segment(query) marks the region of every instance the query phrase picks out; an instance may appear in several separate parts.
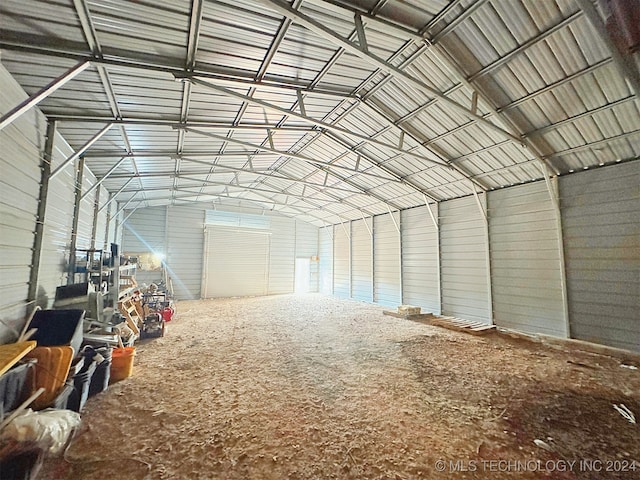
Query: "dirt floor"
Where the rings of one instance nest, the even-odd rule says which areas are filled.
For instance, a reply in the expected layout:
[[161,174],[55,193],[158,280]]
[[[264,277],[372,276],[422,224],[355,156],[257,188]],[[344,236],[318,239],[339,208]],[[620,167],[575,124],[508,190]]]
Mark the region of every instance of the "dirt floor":
[[166,337],[138,343],[134,376],[111,386],[108,391],[90,399],[83,413],[83,424],[63,459],[48,459],[39,478],[76,480],[117,478],[138,479],[442,479],[623,479],[640,478],[640,424],[632,424],[612,407],[623,404],[640,419],[640,372],[638,362],[575,351],[565,351],[497,334],[477,337],[415,322],[382,315],[382,307],[312,295],[181,302]]

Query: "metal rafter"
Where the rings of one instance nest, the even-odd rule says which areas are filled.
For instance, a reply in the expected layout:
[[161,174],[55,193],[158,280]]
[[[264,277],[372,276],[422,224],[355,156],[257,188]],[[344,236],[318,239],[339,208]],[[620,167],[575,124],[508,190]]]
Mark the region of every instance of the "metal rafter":
[[[187,129],[188,131],[222,141],[226,140],[230,143],[237,144],[249,148],[294,159],[299,160],[305,163],[321,169],[328,168],[334,168],[360,174],[388,182],[397,182],[394,178],[385,177],[380,175],[365,172],[357,171],[349,167],[335,164],[331,161],[327,162],[311,158],[297,153],[293,153],[264,146],[230,138],[215,134],[192,129]],[[247,151],[244,155],[251,155],[251,151]],[[210,156],[214,157],[218,155],[214,153]],[[336,172],[329,172],[334,176]]]
[[[343,107],[347,107],[344,111],[333,123],[337,123],[344,118],[361,104],[367,105],[366,100],[370,96],[377,90],[393,78],[392,75],[387,75],[388,76],[370,89],[365,96],[361,97],[362,102],[352,103],[349,107],[345,99],[332,110],[335,111]],[[365,156],[370,162],[388,172],[419,193],[437,201],[430,193],[394,173],[380,162],[373,159],[369,156]],[[322,78],[346,51],[343,47],[339,47],[330,60],[325,65],[312,82],[310,87],[313,87],[319,83]],[[359,10],[354,10],[356,17],[356,24],[360,18],[360,28],[356,27],[347,38],[352,42],[355,38],[364,39],[364,22],[362,22],[362,15]],[[395,25],[390,26],[385,23],[382,23],[383,30],[394,34],[413,35],[413,33]],[[398,68],[401,69],[405,68],[415,61],[423,53],[423,49],[419,49],[404,60]],[[362,82],[352,93],[355,95],[376,77],[383,70],[377,69]],[[366,13],[366,17],[367,21],[374,21],[380,23],[380,20],[374,16],[376,11],[380,9],[386,2],[386,0],[381,0],[378,4],[373,7],[370,14]],[[449,158],[445,153],[438,149],[428,148],[433,153],[447,164],[451,163]],[[388,61],[390,62],[402,55],[406,49],[412,45],[411,40],[394,53]],[[385,119],[387,128],[395,127],[400,129],[400,135],[403,136],[406,132],[400,127],[389,121],[385,115],[379,114]],[[341,146],[357,154],[361,154],[355,149],[359,146],[351,147],[347,142],[341,141]],[[456,166],[450,166],[467,178],[471,179],[471,175],[467,173],[462,169]],[[299,151],[302,151],[312,143],[310,142]],[[288,117],[284,116],[281,122],[285,122]],[[481,183],[477,183],[481,188],[486,189]],[[302,105],[299,99],[298,104],[300,104],[302,113],[305,114],[302,110]],[[326,6],[326,2],[323,1],[319,4]],[[294,104],[291,109],[292,111],[296,105]],[[421,143],[417,139],[416,143]],[[335,137],[329,137],[335,139]]]
[[[514,49],[494,62],[484,67],[478,72],[467,78],[448,53],[435,44],[446,34],[452,32],[455,26],[468,17],[483,2],[479,3],[468,9],[451,23],[432,40],[428,36],[432,23],[423,28],[420,33],[411,35],[415,41],[424,41],[436,55],[437,60],[453,73],[460,83],[443,93],[447,95],[463,87],[466,87],[477,93],[479,89],[471,83],[501,66],[530,47],[570,24],[582,16],[582,11],[577,11],[553,25],[535,37]],[[528,147],[536,158],[557,174],[560,172],[547,162],[542,154],[543,149],[536,143],[523,137],[509,118],[501,118],[511,129],[512,141],[515,137],[522,139],[517,142]],[[435,104],[440,98],[435,98],[393,123],[398,126],[412,116]],[[498,119],[503,110],[497,111],[487,97],[483,94],[483,101],[490,110],[490,114],[481,115],[486,119],[493,115]],[[368,104],[367,100],[371,97],[372,93],[394,75],[390,74],[376,85],[363,99],[363,103]],[[384,30],[399,34],[406,33],[407,29],[393,25],[385,25]],[[356,12],[357,15],[361,15],[355,7],[340,5],[342,8]],[[426,147],[431,146],[436,140],[432,139],[420,143]],[[473,119],[464,125],[464,129],[478,120]],[[450,131],[437,138],[440,139],[455,132]],[[362,14],[371,20],[376,20],[372,15]],[[328,0],[328,1],[336,4],[335,0]],[[408,63],[406,59],[404,64]]]
[[258,2],[296,22],[318,35],[390,74],[417,89],[428,92],[453,108],[459,113],[482,124],[519,143],[520,139],[484,118],[474,113],[467,108],[416,78],[390,64],[383,59],[369,52],[364,51],[361,47],[334,32],[317,21],[306,15],[291,8],[287,3],[280,0],[258,0]]
[[[279,170],[267,169],[259,170],[228,166],[226,165],[216,164],[216,171],[209,175],[235,173],[244,173],[259,176],[263,176],[270,179],[281,180],[316,188],[323,190],[339,191],[351,194],[362,194],[362,192],[356,189],[350,189],[338,187],[333,185],[319,184],[295,177]],[[209,162],[200,161],[185,157],[182,157],[183,161],[186,162],[207,165]],[[190,172],[183,172],[184,175],[190,175]],[[277,171],[280,175],[276,174]]]
[[[394,34],[409,35],[413,40],[422,39],[410,31],[396,25],[390,25],[369,13],[362,13],[358,10],[351,7],[345,8],[354,10],[356,27],[346,39],[350,42],[357,38],[361,43],[366,45],[363,17],[369,22],[378,22],[378,28],[382,27],[382,30]],[[340,117],[333,122],[335,124],[360,105],[365,104],[371,108],[366,99],[394,77],[390,74],[372,88],[362,98],[361,102],[351,104]],[[345,47],[339,47],[338,49],[312,82],[311,87],[317,85],[322,78],[346,51]],[[423,145],[446,164],[450,164],[451,160],[445,152],[438,148],[429,146],[431,142],[421,142],[412,137],[418,143]],[[405,68],[418,59],[429,46],[425,45],[403,61],[397,68],[400,70]],[[471,174],[461,167],[452,165],[448,168],[456,171],[476,184],[484,190],[488,189],[478,180],[473,179]],[[353,91],[354,96],[384,70],[378,68]],[[401,127],[388,119],[388,115],[377,112],[386,122],[387,128],[395,127],[400,130],[401,137],[407,132]],[[388,62],[400,57],[406,49],[412,45],[414,41],[407,41],[404,46],[394,53]],[[408,186],[422,195],[426,195],[435,200],[431,194],[409,181],[404,181]],[[334,107],[334,111],[348,105],[344,101]],[[375,161],[369,157],[371,161],[381,168],[386,168],[379,162]],[[356,150],[343,142],[343,146],[352,151]],[[285,122],[288,117],[284,116],[281,122]],[[319,3],[326,7],[328,3],[324,2]],[[309,144],[301,148],[302,152]],[[375,5],[371,12],[377,10]],[[296,108],[295,102],[291,110]],[[411,152],[417,148],[408,150]],[[391,158],[397,158],[397,155]]]
[[269,110],[313,124],[320,128],[357,138],[362,141],[381,147],[388,149],[396,153],[405,154],[418,159],[443,166],[448,165],[440,160],[435,160],[416,153],[407,151],[390,144],[372,139],[365,135],[350,131],[332,124],[321,121],[277,106],[263,100],[255,99],[228,89],[193,77],[192,81],[198,84],[220,92],[228,96],[240,99]]
[[436,202],[441,201],[433,195],[434,194],[417,185],[391,169],[385,165],[381,165],[364,152],[358,150],[358,145],[354,146],[349,145],[346,141],[331,133],[325,133],[326,137],[331,139],[342,147],[355,154],[360,156],[384,171],[386,173],[394,177],[399,182],[415,191],[415,192],[425,196]]
[[[336,168],[346,170],[353,173],[358,173],[359,175],[370,176],[375,178],[382,179],[387,182],[395,182],[394,178],[387,178],[377,175],[352,169],[348,167],[341,166],[330,162],[324,162],[297,154],[282,151],[233,139],[227,138],[230,143],[236,143],[260,150],[276,153],[289,158],[294,159],[301,160],[306,163],[312,165],[322,171],[327,171],[332,175],[341,181],[357,189],[364,194],[369,196],[381,202],[386,205],[390,205],[397,209],[399,208],[392,202],[380,196],[365,189],[351,180],[342,176],[331,170],[331,168]],[[196,130],[188,129],[191,131],[214,138],[221,139],[226,138],[220,136],[204,132],[200,132]]]
[[83,60],[60,76],[55,79],[46,86],[25,100],[5,114],[0,117],[0,131],[31,108],[33,107],[70,81],[89,67],[90,62]]
[[[192,0],[190,18],[190,22],[185,63],[185,71],[192,72],[195,67],[203,8],[203,0]],[[183,82],[183,87],[180,114],[180,124],[186,124],[189,112],[192,86],[191,82]],[[178,130],[178,136],[176,148],[176,153],[180,154],[184,150],[185,130]],[[175,165],[175,172],[178,173],[180,168],[180,160],[177,159]]]
[[[363,194],[361,191],[338,187],[337,186],[320,184],[289,176],[285,174],[277,175],[271,174],[272,170],[254,170],[224,165],[218,165],[218,169],[213,174],[216,175],[235,173],[244,173],[257,176],[265,176],[272,179],[286,181],[317,188],[321,190],[328,190],[347,193],[353,195]],[[212,175],[209,170],[201,171],[184,171],[176,174],[170,171],[165,171],[142,173],[135,176],[139,178],[160,178],[164,177],[171,178],[185,178],[189,176],[206,175]],[[120,179],[133,178],[130,174],[117,174],[110,177],[113,180]],[[203,162],[188,158],[183,157],[184,162],[200,164],[207,164],[207,162]],[[102,176],[100,180],[106,179]]]
[[[191,193],[188,195],[168,196],[152,197],[138,202],[150,202],[169,199],[174,200],[187,198],[214,197],[218,197],[235,198],[241,200],[251,201],[252,200],[241,196],[231,197],[233,188],[243,193],[250,193],[265,198],[269,199],[269,202],[281,207],[299,211],[319,219],[321,218],[308,213],[317,210],[326,211],[332,215],[342,218],[340,214],[335,212],[331,212],[328,207],[333,204],[321,205],[306,198],[298,195],[287,194],[276,190],[257,189],[247,186],[231,184],[210,182],[205,183],[214,183],[210,186],[224,186],[226,195],[214,192],[189,192],[188,187],[175,189],[178,191]],[[283,195],[290,197],[299,198],[299,201],[305,202],[313,206],[308,210],[303,210],[300,206],[277,202],[266,194]],[[128,192],[135,194],[128,200],[127,205],[119,210],[125,209],[133,200],[138,192],[138,190],[132,190]],[[160,188],[154,188],[147,191],[166,191],[166,189]],[[361,210],[356,207],[351,207],[357,210]],[[202,180],[197,181],[202,183]]]
[[230,72],[226,69],[213,67],[209,65],[205,68],[197,66],[190,72],[185,72],[184,67],[175,65],[175,60],[160,56],[149,57],[142,59],[134,57],[131,51],[110,50],[108,57],[99,58],[87,54],[85,50],[74,44],[70,47],[51,47],[48,37],[36,35],[14,34],[0,30],[0,49],[42,55],[56,58],[71,59],[81,62],[89,62],[95,65],[114,66],[122,68],[173,75],[177,78],[187,78],[192,76],[229,83],[235,86],[253,86],[266,89],[287,90],[294,93],[298,90],[304,93],[340,98],[349,98],[358,99],[349,92],[351,91],[327,88],[316,88],[310,89],[306,83],[290,81],[283,79],[274,80],[266,78],[260,81],[255,81],[255,76],[248,73],[244,70]]
[[463,85],[477,94],[483,101],[485,105],[493,115],[503,121],[522,139],[521,144],[528,148],[536,159],[545,167],[549,169],[557,175],[561,172],[545,159],[543,155],[543,149],[536,140],[524,137],[515,124],[510,118],[497,112],[492,103],[491,98],[484,90],[476,84],[473,84],[465,78],[465,76],[456,60],[449,52],[437,45],[433,45],[432,50],[440,64],[451,72],[457,79]]
[[[103,53],[91,16],[90,9],[85,0],[73,0],[74,7],[80,21],[83,32],[87,43],[95,59],[103,59]],[[113,115],[116,120],[122,119],[122,115],[119,106],[113,86],[106,66],[97,62],[93,62],[95,66]],[[124,124],[118,124],[118,129],[127,153],[132,153],[132,148]],[[133,168],[137,172],[138,168],[134,159],[132,159]]]
[[272,132],[283,131],[310,132],[318,131],[316,127],[294,126],[282,126],[274,123],[268,124],[253,124],[231,125],[218,122],[194,121],[181,122],[177,119],[153,119],[142,117],[126,117],[119,120],[111,117],[101,116],[79,115],[68,115],[52,114],[47,117],[60,123],[72,122],[95,123],[109,123],[126,125],[147,126],[168,126],[174,128],[202,128],[222,130],[271,130]]
[[584,13],[595,30],[600,40],[607,48],[610,54],[614,64],[622,76],[628,81],[632,91],[637,97],[640,97],[640,72],[630,56],[623,56],[618,49],[610,35],[602,18],[591,0],[576,0],[580,8]]
[[473,175],[464,168],[453,163],[453,159],[439,147],[428,141],[422,141],[403,127],[399,125],[395,121],[390,118],[391,114],[382,106],[371,100],[362,103],[373,110],[387,122],[389,126],[397,129],[402,136],[407,136],[413,139],[419,145],[415,148],[423,147],[428,149],[442,158],[446,158],[447,166],[452,170],[465,177],[485,191],[489,188],[487,186],[478,180],[473,178]]

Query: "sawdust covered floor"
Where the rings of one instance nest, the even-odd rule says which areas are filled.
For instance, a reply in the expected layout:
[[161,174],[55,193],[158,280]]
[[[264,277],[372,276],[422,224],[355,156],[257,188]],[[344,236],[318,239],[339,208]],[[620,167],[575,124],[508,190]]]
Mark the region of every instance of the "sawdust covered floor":
[[[640,371],[622,367],[619,359],[585,353],[562,351],[497,335],[478,337],[382,315],[382,307],[312,295],[179,302],[179,316],[171,323],[168,336],[139,344],[133,377],[110,387],[108,391],[89,400],[83,414],[83,425],[63,460],[47,460],[40,479],[302,479],[341,478],[368,479],[456,478],[527,479],[639,479],[640,471],[627,471],[640,460],[640,425],[628,423],[612,406],[622,403],[640,418]],[[535,439],[544,441],[552,452],[533,444]]]

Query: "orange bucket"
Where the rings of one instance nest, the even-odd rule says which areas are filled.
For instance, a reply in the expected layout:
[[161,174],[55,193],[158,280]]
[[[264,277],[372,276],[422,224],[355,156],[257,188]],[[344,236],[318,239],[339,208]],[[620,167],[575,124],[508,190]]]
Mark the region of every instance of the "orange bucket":
[[123,347],[113,349],[112,356],[112,361],[110,369],[110,378],[109,383],[113,383],[127,378],[131,376],[133,372],[133,364],[135,353],[135,347]]

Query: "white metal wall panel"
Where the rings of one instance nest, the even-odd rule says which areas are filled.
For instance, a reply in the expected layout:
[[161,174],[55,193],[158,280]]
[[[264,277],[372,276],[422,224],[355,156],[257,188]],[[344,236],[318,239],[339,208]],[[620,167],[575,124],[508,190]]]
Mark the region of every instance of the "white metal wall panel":
[[[121,252],[126,255],[133,255],[150,252],[158,253],[166,255],[166,248],[165,244],[166,236],[165,226],[166,222],[166,212],[167,206],[139,209],[132,214],[122,226],[122,245]],[[136,280],[140,283],[153,283],[161,280],[161,273],[154,271],[146,271],[139,268],[136,273]]]
[[368,302],[373,302],[373,266],[372,235],[373,223],[372,218],[368,218],[351,222],[351,241],[352,263],[352,297],[357,300]]
[[[0,260],[0,320],[20,329],[21,319],[25,316],[32,251],[41,177],[40,164],[46,126],[43,115],[34,107],[0,132],[1,154],[0,159],[0,242],[3,251]],[[2,65],[0,66],[0,114],[6,113],[28,97]],[[4,325],[0,323],[0,342],[15,340],[15,334]]]
[[562,291],[559,244],[555,208],[544,181],[490,192],[488,196],[489,214],[489,230],[491,249],[492,289],[495,323],[500,326],[526,332],[566,337]]
[[203,274],[204,228],[205,211],[201,208],[194,208],[179,206],[169,206],[168,210],[167,253],[166,263],[169,276],[172,281],[175,295],[178,300],[187,299],[197,299],[201,297],[201,289]]
[[[89,249],[93,248],[91,241],[91,236],[93,227],[94,209],[94,200],[95,202],[96,191],[95,190],[90,193],[81,201],[79,219],[78,223],[77,248],[82,249]],[[96,179],[86,166],[85,167],[83,172],[82,187],[82,193],[87,192],[91,186],[95,183]]]
[[[401,250],[399,233],[390,214],[375,216],[374,218],[374,301],[379,304],[394,307],[402,304],[401,267]],[[396,221],[399,225],[400,215],[394,213]]]
[[[438,232],[429,213],[427,206],[402,211],[402,243],[403,281],[403,303],[422,307],[422,311],[437,314],[441,314],[439,275],[438,269],[439,257]],[[432,205],[431,210],[435,218],[438,219],[438,212],[437,205]]]
[[[50,306],[54,300],[56,286],[67,284],[67,266],[69,261],[75,196],[75,170],[73,165],[69,165],[50,181],[49,186],[43,236],[43,246],[38,280],[39,302],[42,306]],[[66,160],[74,151],[58,133],[54,144],[52,164],[52,172]]]
[[334,289],[333,294],[338,297],[345,298],[350,298],[350,248],[349,238],[345,229],[342,225],[335,225],[333,233],[334,237],[334,263],[333,267],[334,277]]
[[269,264],[270,236],[267,231],[238,228],[231,228],[208,225],[206,229],[206,243],[204,289],[204,298],[212,298],[236,296],[259,296],[267,294],[267,286],[269,275]]
[[559,178],[560,188],[567,277],[571,337],[636,351],[640,350],[640,163],[636,161]]
[[271,245],[270,252],[269,273],[268,294],[283,294],[292,293],[294,289],[295,253],[295,221],[290,218],[273,216],[271,219]]
[[333,295],[333,250],[332,227],[319,228],[318,234],[319,254],[319,292],[326,295]]
[[[105,239],[106,223],[106,209],[104,209],[98,213],[98,218],[96,231],[95,244],[95,248],[100,249],[104,248]],[[109,195],[105,188],[100,188],[99,208],[106,204],[109,198]]]
[[[303,257],[311,259],[318,257],[318,227],[305,222],[295,221],[296,235],[296,249],[295,254],[297,258]],[[319,268],[318,261],[311,260],[310,265],[310,292],[318,292]]]
[[[442,308],[444,314],[459,317],[465,319],[490,323],[490,307],[488,297],[488,283],[486,237],[484,220],[474,197],[470,196],[440,203],[440,217],[441,272]],[[486,201],[482,195],[481,202]]]

